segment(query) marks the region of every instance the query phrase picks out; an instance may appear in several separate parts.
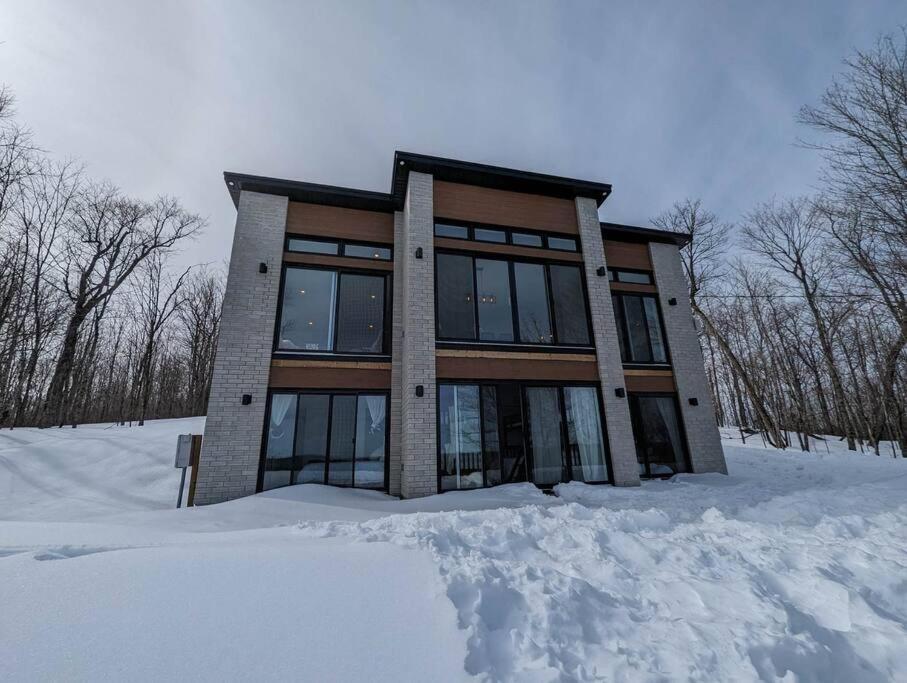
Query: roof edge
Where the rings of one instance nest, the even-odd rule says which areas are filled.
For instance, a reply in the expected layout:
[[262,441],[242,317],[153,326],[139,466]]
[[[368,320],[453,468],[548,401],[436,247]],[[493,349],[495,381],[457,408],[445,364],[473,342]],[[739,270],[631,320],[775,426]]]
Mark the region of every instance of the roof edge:
[[238,207],[240,194],[243,190],[288,197],[292,201],[311,203],[347,208],[391,213],[395,210],[391,194],[364,190],[245,174],[226,171],[223,175],[235,207]]
[[692,235],[688,233],[667,231],[658,229],[612,223],[608,222],[601,222],[600,225],[605,238],[610,238],[640,242],[672,243],[681,248],[692,242]]

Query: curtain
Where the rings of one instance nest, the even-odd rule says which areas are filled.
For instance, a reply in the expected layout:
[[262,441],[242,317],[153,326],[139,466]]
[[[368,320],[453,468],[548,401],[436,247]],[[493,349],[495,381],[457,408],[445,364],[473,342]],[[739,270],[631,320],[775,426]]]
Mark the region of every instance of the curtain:
[[575,388],[564,388],[569,397],[569,417],[572,421],[583,475],[583,481],[602,481],[607,478],[604,463],[604,456],[601,427],[596,392],[591,388]]
[[676,472],[681,472],[685,470],[683,455],[683,445],[681,440],[674,400],[667,397],[660,397],[653,400],[663,422],[673,453],[674,462],[671,468]]
[[384,396],[364,396],[371,422],[369,430],[374,431],[380,427],[385,420],[386,408],[386,400]]
[[272,398],[271,421],[273,426],[279,426],[283,421],[295,397],[290,394],[274,394]]

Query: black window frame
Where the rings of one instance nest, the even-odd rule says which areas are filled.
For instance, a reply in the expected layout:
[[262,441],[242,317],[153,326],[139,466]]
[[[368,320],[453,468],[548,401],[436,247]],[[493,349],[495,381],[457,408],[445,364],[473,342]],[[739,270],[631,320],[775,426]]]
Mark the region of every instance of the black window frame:
[[[573,349],[594,350],[594,330],[592,322],[588,288],[585,270],[581,263],[548,259],[535,259],[518,255],[496,254],[443,248],[435,250],[434,296],[435,314],[435,342],[441,344],[501,347],[528,348],[540,350],[569,350]],[[473,300],[475,327],[475,339],[444,337],[439,336],[438,313],[439,307],[437,276],[438,278],[437,257],[440,253],[471,257],[472,262],[473,282]],[[475,259],[502,261],[508,264],[508,271],[511,301],[511,311],[514,341],[510,342],[480,340],[478,300],[477,294],[478,290]],[[543,266],[547,297],[547,303],[553,343],[521,341],[519,335],[519,307],[514,266],[515,262]],[[550,266],[575,267],[579,272],[584,299],[584,310],[589,337],[589,344],[562,343],[559,341],[550,271]]]
[[[660,303],[658,295],[653,293],[618,290],[611,290],[612,306],[615,297],[634,297],[654,300],[660,328],[662,342],[665,354],[665,361],[643,361],[627,359],[621,356],[622,365],[626,367],[669,367],[672,363],[670,349]],[[621,311],[620,320],[624,321],[622,325],[618,324],[618,319],[615,315],[615,323],[622,342],[621,350],[630,348],[629,330],[625,314]],[[646,327],[646,339],[650,357],[654,357],[648,321],[644,319]]]
[[[256,486],[256,493],[262,493],[266,467],[268,436],[271,414],[272,396],[277,394],[298,396],[305,395],[325,395],[329,396],[326,442],[324,481],[320,484],[340,488],[361,488],[367,490],[389,492],[390,458],[390,390],[330,389],[281,389],[267,390],[258,472]],[[331,443],[331,418],[333,410],[333,397],[338,396],[355,396],[358,416],[358,396],[385,396],[385,436],[384,487],[355,487],[355,454],[352,463],[351,483],[349,486],[340,484],[328,484]],[[292,457],[296,458],[298,406],[297,399],[297,415],[294,419]],[[291,470],[290,484],[269,490],[295,485],[295,470]],[[355,441],[356,437],[354,428],[353,452],[355,453]]]
[[[311,254],[319,256],[328,256],[352,258],[366,262],[394,262],[394,250],[392,244],[364,240],[346,239],[337,239],[299,234],[286,234],[284,245],[284,251],[291,253]],[[290,248],[290,241],[296,239],[314,242],[337,245],[338,249],[337,254],[327,254]],[[346,246],[359,246],[369,248],[390,250],[388,258],[380,257],[369,257],[350,255],[346,253]]]
[[645,473],[640,473],[640,479],[668,479],[679,474],[689,474],[694,472],[690,455],[690,450],[685,425],[678,394],[674,392],[633,391],[627,392],[628,404],[631,420],[631,428],[634,438],[634,446],[637,456],[637,464],[639,445],[636,440],[636,433],[645,433],[640,423],[640,416],[637,402],[638,398],[669,398],[673,399],[680,434],[681,444],[686,472],[670,474],[658,474],[654,475],[650,474],[650,464],[646,460],[645,467]]
[[[582,254],[582,246],[579,234],[570,234],[515,227],[435,217],[433,225],[433,234],[434,238],[456,240],[463,242],[474,242],[480,244],[490,244],[514,246],[519,248],[538,249],[578,254]],[[475,229],[502,232],[505,236],[505,242],[495,242],[475,238]],[[530,246],[513,243],[513,233],[524,234],[538,236],[541,240],[541,246]],[[437,234],[436,229],[438,225],[442,225],[465,228],[467,237],[456,237]],[[577,249],[567,249],[549,246],[549,238],[574,240]]]
[[[295,357],[299,356],[328,358],[341,357],[372,359],[390,358],[392,351],[393,291],[393,272],[315,264],[291,263],[282,263],[272,345],[272,354],[276,357]],[[334,272],[337,276],[337,295],[332,313],[334,320],[331,350],[315,350],[283,349],[279,347],[280,338],[279,333],[282,317],[286,275],[289,269],[317,270]],[[339,328],[335,321],[339,320],[340,296],[340,279],[343,274],[363,275],[384,278],[384,305],[382,325],[382,351],[378,353],[336,351]]]
[[[654,276],[652,271],[640,269],[626,268],[612,268],[608,268],[609,281],[623,284],[640,285],[654,285]],[[649,281],[645,283],[631,282],[621,279],[621,273],[628,273],[640,275],[646,275]]]
[[[518,385],[523,428],[523,450],[525,461],[524,465],[528,483],[532,483],[542,490],[551,490],[551,487],[538,486],[533,480],[534,464],[532,460],[531,439],[527,421],[527,388],[557,388],[558,406],[560,413],[560,437],[562,450],[562,465],[567,471],[566,482],[579,480],[572,479],[573,465],[570,457],[563,458],[569,447],[569,437],[564,392],[564,388],[592,388],[596,391],[607,480],[583,482],[592,485],[610,484],[614,482],[608,431],[602,392],[599,382],[581,381],[568,381],[463,379],[438,379],[435,393],[436,424],[440,425],[440,393],[442,385],[458,385],[477,386],[479,390],[479,403],[478,408],[482,454],[482,470],[483,488],[492,488],[497,485],[487,486],[487,464],[485,458],[485,430],[482,421],[484,413],[484,388],[488,386],[495,387],[495,401],[498,414],[497,425],[499,449],[499,458],[503,458],[503,449],[505,442],[504,423],[500,418],[501,412],[501,397],[497,387],[505,385]],[[441,436],[440,429],[436,429],[437,493],[467,489],[442,489]]]

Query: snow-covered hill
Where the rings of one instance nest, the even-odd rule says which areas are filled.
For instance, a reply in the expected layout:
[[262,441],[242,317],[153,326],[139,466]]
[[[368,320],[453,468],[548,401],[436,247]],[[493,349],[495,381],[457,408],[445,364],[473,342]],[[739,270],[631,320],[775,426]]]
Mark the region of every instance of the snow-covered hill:
[[212,507],[173,510],[180,473],[171,467],[177,433],[202,431],[203,418],[154,422],[140,428],[99,425],[59,430],[0,431],[0,653],[3,680],[310,680],[314,681],[583,680],[904,680],[907,672],[907,461],[845,452],[834,442],[829,453],[781,453],[725,440],[731,476],[684,476],[632,490],[569,484],[550,497],[525,484],[402,502],[374,492],[299,486]]

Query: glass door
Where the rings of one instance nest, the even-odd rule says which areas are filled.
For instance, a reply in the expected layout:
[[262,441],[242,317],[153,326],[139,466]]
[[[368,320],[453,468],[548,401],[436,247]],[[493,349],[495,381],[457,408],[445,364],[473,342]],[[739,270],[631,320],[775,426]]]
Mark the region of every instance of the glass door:
[[689,471],[676,398],[674,394],[630,394],[630,404],[640,475],[649,477],[670,476],[674,474]]

